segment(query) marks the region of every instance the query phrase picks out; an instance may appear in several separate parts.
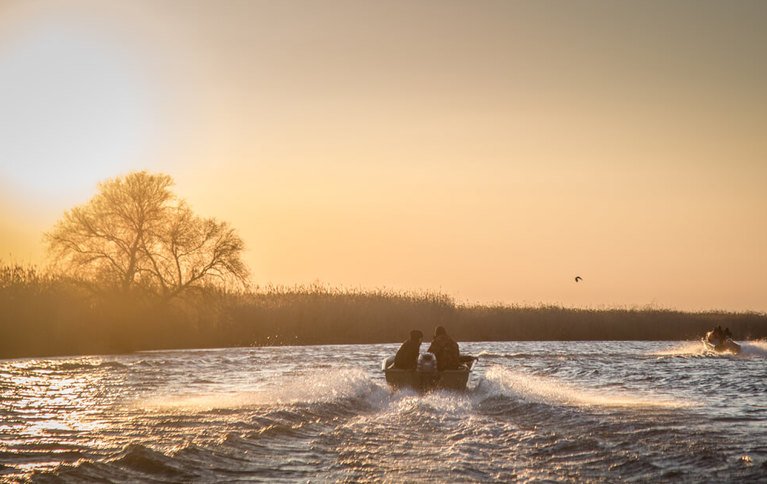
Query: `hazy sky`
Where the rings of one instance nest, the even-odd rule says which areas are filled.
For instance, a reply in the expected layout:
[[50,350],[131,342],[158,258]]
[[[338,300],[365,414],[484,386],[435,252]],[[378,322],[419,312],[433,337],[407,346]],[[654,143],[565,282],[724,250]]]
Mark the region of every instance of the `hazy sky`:
[[248,244],[246,256],[255,284],[305,284],[317,281],[348,288],[435,289],[467,302],[556,303],[571,306],[655,306],[685,309],[767,310],[767,2],[723,1],[604,2],[550,1],[279,1],[23,2],[0,0],[0,258],[26,262],[43,260],[42,234],[69,208],[92,197],[97,182],[138,168],[169,173],[176,179],[176,191],[200,213],[231,222]]

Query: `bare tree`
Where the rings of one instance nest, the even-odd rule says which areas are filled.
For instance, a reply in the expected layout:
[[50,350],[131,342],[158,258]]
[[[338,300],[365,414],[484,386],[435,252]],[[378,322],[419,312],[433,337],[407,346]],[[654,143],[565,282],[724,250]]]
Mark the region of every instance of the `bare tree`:
[[173,297],[188,288],[204,284],[232,281],[243,284],[247,282],[248,272],[240,257],[245,245],[234,230],[225,223],[196,216],[184,201],[179,199],[171,192],[172,177],[162,174],[153,174],[142,171],[109,180],[100,184],[98,193],[90,201],[67,212],[46,236],[49,252],[60,268],[75,276],[126,291],[138,285],[158,290],[164,297]]
[[151,280],[158,284],[163,294],[171,297],[188,288],[204,283],[243,282],[247,280],[248,270],[239,257],[245,246],[242,241],[228,224],[211,219],[203,219],[194,215],[184,202],[168,211],[166,223],[154,236],[145,238],[152,246],[145,245],[143,249],[150,262],[145,270],[149,275]]

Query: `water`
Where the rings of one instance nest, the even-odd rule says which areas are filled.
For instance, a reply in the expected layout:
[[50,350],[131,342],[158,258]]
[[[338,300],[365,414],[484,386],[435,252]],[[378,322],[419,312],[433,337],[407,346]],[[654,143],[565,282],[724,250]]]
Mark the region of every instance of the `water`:
[[380,360],[396,351],[397,345],[322,346],[145,352],[119,356],[0,360],[0,479],[48,482],[115,481],[187,482],[192,481],[399,481],[620,480],[767,481],[767,342],[745,342],[741,356],[706,354],[700,342],[506,342],[461,344],[462,352],[481,355],[467,393],[438,392],[425,395],[389,391],[380,372]]

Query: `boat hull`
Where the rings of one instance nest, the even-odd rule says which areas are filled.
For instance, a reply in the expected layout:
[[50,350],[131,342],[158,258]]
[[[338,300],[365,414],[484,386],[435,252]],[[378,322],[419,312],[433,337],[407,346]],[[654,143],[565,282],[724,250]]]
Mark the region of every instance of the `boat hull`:
[[424,369],[419,365],[419,369],[401,369],[393,368],[394,357],[392,356],[383,360],[382,367],[388,385],[396,389],[410,388],[420,392],[426,392],[439,389],[457,391],[465,391],[472,369],[477,358],[472,356],[460,355],[460,369],[438,371],[431,369]]
[[409,388],[420,392],[424,392],[440,389],[458,391],[465,391],[468,383],[470,370],[421,371],[413,370],[385,369],[386,382],[392,387],[396,389],[402,389]]

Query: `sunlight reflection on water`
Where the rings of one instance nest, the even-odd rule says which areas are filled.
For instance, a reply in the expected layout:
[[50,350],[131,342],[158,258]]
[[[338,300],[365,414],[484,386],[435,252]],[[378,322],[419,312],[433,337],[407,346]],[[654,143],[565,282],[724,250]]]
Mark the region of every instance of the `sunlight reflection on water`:
[[388,390],[378,367],[382,358],[395,350],[397,345],[372,345],[147,352],[111,357],[56,358],[0,361],[0,397],[5,405],[0,412],[0,477],[16,479],[36,471],[75,480],[202,482],[253,478],[261,480],[428,480],[477,481],[540,479],[568,480],[665,479],[754,479],[767,465],[767,413],[761,402],[767,388],[764,377],[765,342],[747,342],[739,357],[704,354],[700,342],[656,343],[628,342],[462,343],[463,350],[481,357],[467,393],[435,392],[426,395]]

